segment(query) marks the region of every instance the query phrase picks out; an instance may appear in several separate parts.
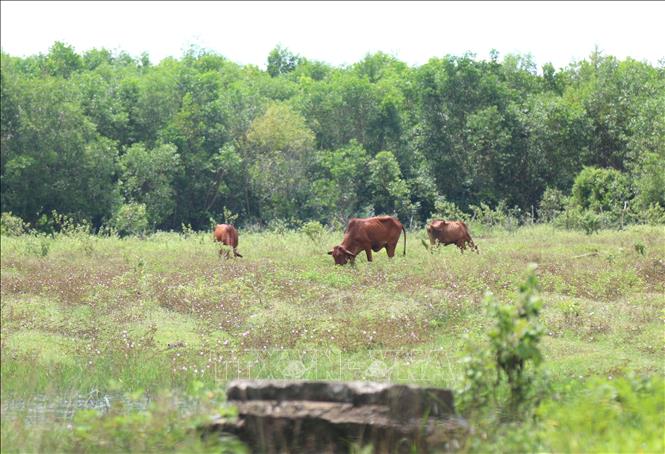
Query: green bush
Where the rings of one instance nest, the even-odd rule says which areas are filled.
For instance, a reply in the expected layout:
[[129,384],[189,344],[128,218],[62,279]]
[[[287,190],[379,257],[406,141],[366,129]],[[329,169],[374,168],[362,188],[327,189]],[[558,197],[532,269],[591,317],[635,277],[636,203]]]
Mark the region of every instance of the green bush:
[[467,213],[465,213],[453,202],[447,200],[444,196],[439,196],[435,202],[433,212],[430,219],[428,219],[428,223],[435,219],[469,221],[470,217]]
[[[520,419],[525,415],[536,394],[533,384],[537,377],[531,369],[542,362],[542,355],[538,345],[544,329],[538,318],[543,303],[538,294],[538,285],[535,273],[536,265],[530,264],[525,282],[520,285],[518,298],[515,304],[499,303],[491,293],[487,294],[485,300],[493,324],[488,333],[489,349],[473,347],[474,352],[462,359],[465,364],[461,397],[461,408],[468,410],[480,410],[490,404],[490,397],[494,398],[494,406],[508,419]],[[507,394],[507,398],[500,397]]]
[[655,205],[665,210],[665,155],[661,154],[645,152],[642,156],[637,165],[633,175],[636,192],[636,205],[643,210]]
[[528,396],[533,378],[526,369],[527,364],[539,365],[542,360],[542,355],[538,347],[544,328],[538,319],[543,303],[538,294],[538,285],[535,273],[536,265],[529,265],[527,280],[520,286],[517,304],[501,304],[490,294],[486,299],[490,309],[490,314],[495,323],[494,327],[490,329],[489,334],[491,348],[496,360],[497,372],[503,373],[510,389],[510,409],[516,412],[521,404],[525,402]]
[[116,230],[119,235],[127,236],[128,235],[144,235],[148,229],[148,219],[145,204],[134,203],[122,204],[112,218],[111,223],[112,227]]
[[41,233],[37,233],[28,237],[28,241],[26,243],[26,250],[30,255],[34,255],[38,257],[46,257],[50,251],[51,243],[54,241],[52,236],[45,234]]
[[482,201],[479,206],[475,205],[469,206],[473,214],[470,220],[477,222],[486,227],[501,227],[507,230],[512,231],[518,227],[522,221],[522,215],[520,207],[509,208],[503,199],[497,204],[496,208],[493,209]]
[[279,235],[284,235],[289,230],[289,226],[287,221],[283,219],[279,218],[272,220],[270,224],[270,231],[271,231]]
[[483,202],[481,202],[479,206],[475,205],[470,205],[469,208],[473,211],[472,219],[485,226],[492,227],[497,226],[503,223],[505,219],[505,213],[501,210],[503,203],[494,210],[488,205]]
[[306,235],[310,240],[316,243],[320,241],[325,232],[325,230],[323,226],[320,222],[316,221],[308,221],[301,227],[300,231]]
[[646,248],[644,244],[641,242],[638,242],[634,243],[634,248],[637,253],[643,256],[644,256],[646,252]]
[[618,228],[620,224],[607,213],[597,213],[591,210],[585,210],[577,206],[568,206],[564,211],[554,218],[553,223],[556,227],[563,228],[569,230],[583,230],[586,234],[590,235],[597,232],[602,229]]
[[14,215],[10,212],[2,212],[0,219],[0,234],[10,236],[19,236],[23,234],[28,231],[29,225],[25,222],[19,217]]
[[567,384],[567,388],[554,397],[542,402],[536,412],[540,422],[540,436],[548,452],[594,452],[598,453],[613,452],[665,452],[663,429],[665,422],[665,381],[657,376],[647,379],[637,379],[633,377],[608,378],[594,378],[585,383],[571,382]]
[[188,238],[192,237],[196,233],[193,229],[190,223],[182,223],[181,226],[181,236],[184,238]]
[[230,209],[225,206],[224,208],[223,206],[223,214],[224,222],[227,224],[235,225],[239,216],[239,214],[237,213],[233,213],[231,209]]
[[55,209],[51,213],[52,222],[56,230],[60,233],[68,236],[81,234],[86,235],[91,233],[91,223],[85,220],[78,222],[74,219],[74,217],[58,213]]
[[643,211],[638,215],[638,219],[644,223],[651,225],[661,225],[665,224],[665,210],[662,206],[655,202],[652,202],[647,209]]
[[580,207],[584,210],[590,210],[596,213],[610,213],[613,220],[618,220],[624,208],[625,202],[630,201],[632,198],[628,176],[615,169],[610,169],[590,167],[586,167],[577,175],[572,188],[571,202],[575,205]]
[[590,235],[598,232],[601,224],[601,220],[600,216],[593,212],[588,210],[582,213],[580,220],[580,225],[587,235]]
[[56,210],[52,210],[49,214],[43,213],[36,222],[36,230],[51,235],[59,234],[67,236],[72,236],[89,235],[92,231],[92,224],[86,219],[78,219],[74,216],[60,213]]
[[576,206],[569,206],[560,213],[553,219],[553,224],[557,227],[569,230],[575,230],[580,228],[582,221],[583,211],[580,207]]
[[539,203],[538,212],[539,219],[544,222],[551,222],[559,215],[563,212],[567,203],[567,197],[558,189],[548,187],[544,192]]

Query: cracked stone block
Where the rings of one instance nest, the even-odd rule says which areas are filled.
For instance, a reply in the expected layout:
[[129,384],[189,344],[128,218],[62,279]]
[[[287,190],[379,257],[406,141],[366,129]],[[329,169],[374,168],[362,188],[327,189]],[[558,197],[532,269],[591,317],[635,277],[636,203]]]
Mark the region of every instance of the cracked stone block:
[[235,435],[249,445],[255,452],[278,453],[336,453],[349,452],[353,446],[372,445],[374,452],[383,453],[454,451],[462,447],[469,430],[467,422],[455,414],[452,391],[444,389],[366,382],[286,381],[278,380],[238,380],[230,383],[227,389],[227,400],[238,408],[238,418],[234,421],[218,418],[202,431],[207,435],[214,433],[227,433]]

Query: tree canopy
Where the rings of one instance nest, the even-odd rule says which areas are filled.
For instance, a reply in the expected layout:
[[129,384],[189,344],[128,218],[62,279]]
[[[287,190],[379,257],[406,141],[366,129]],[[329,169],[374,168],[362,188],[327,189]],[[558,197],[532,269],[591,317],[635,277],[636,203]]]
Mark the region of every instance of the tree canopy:
[[[137,58],[99,48],[80,54],[65,43],[56,42],[47,54],[21,58],[1,53],[1,211],[9,211],[32,223],[54,210],[98,227],[111,222],[127,207],[144,206],[147,225],[154,229],[207,228],[212,220],[221,220],[225,209],[238,214],[240,223],[268,224],[273,219],[328,222],[371,213],[396,214],[404,221],[424,222],[442,197],[465,210],[478,204],[516,206],[526,211],[538,205],[548,187],[580,198],[587,190],[595,199],[578,202],[609,209],[615,198],[633,197],[640,208],[665,203],[662,186],[665,155],[665,68],[627,58],[622,60],[593,51],[588,58],[557,70],[549,63],[538,70],[530,56],[491,54],[487,61],[471,55],[435,57],[419,67],[411,67],[385,53],[370,54],[355,64],[340,68],[309,60],[278,45],[268,54],[266,71],[252,65],[240,66],[213,52],[195,49],[153,65],[146,54]],[[612,196],[598,192],[611,182],[616,191]]]

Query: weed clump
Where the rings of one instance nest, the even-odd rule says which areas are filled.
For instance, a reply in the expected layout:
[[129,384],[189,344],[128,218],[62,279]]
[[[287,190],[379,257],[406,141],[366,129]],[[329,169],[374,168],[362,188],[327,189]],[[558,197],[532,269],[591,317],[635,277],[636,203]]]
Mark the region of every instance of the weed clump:
[[544,329],[539,319],[543,303],[538,291],[538,285],[535,273],[536,265],[530,264],[525,282],[520,285],[516,304],[500,303],[490,292],[486,295],[485,302],[492,324],[488,333],[489,353],[483,348],[480,353],[467,355],[463,361],[465,365],[464,384],[462,391],[462,405],[477,410],[491,405],[498,409],[505,419],[520,419],[527,413],[529,405],[534,397],[534,383],[538,377],[534,369],[543,361],[539,345]]

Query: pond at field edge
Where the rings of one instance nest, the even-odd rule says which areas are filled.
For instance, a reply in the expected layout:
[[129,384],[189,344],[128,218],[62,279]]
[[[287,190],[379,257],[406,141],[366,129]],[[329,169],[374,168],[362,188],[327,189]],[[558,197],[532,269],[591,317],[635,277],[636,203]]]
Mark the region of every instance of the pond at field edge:
[[[0,406],[0,418],[6,421],[20,418],[27,424],[33,425],[53,422],[60,423],[72,421],[75,414],[81,410],[96,410],[102,413],[108,412],[112,405],[122,404],[124,413],[147,410],[153,399],[143,396],[137,399],[130,399],[125,394],[102,393],[94,391],[87,395],[76,395],[72,397],[45,396],[41,395],[25,399],[2,399]],[[180,397],[173,397],[173,402],[180,412],[184,413],[196,409],[198,405],[197,400]]]

